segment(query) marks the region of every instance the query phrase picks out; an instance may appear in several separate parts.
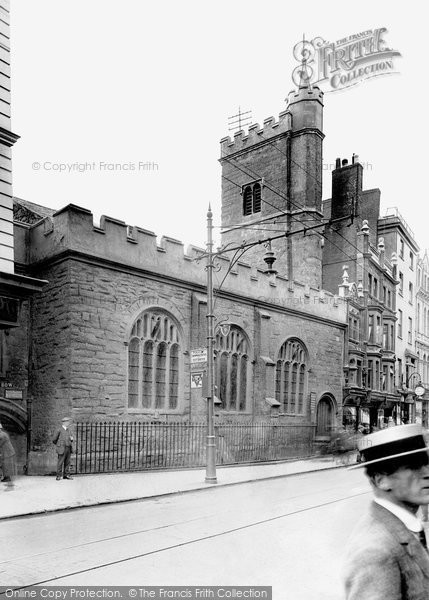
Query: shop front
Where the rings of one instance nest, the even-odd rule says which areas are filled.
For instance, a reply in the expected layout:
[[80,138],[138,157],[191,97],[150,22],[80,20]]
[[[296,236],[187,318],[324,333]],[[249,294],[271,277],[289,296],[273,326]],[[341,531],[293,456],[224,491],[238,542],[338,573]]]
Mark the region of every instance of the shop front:
[[360,424],[369,425],[369,409],[365,406],[367,399],[367,391],[361,388],[348,386],[344,388],[343,395],[343,426],[348,430],[358,432]]

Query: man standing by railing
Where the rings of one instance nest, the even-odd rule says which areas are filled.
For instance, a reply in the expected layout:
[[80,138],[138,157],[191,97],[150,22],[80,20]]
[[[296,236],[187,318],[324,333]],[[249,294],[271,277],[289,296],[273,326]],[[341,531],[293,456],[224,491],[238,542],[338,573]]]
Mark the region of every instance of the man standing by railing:
[[56,446],[57,458],[57,473],[56,480],[66,479],[70,480],[73,479],[69,474],[69,468],[71,456],[73,449],[73,437],[70,432],[69,428],[71,421],[71,419],[65,416],[62,420],[62,425],[55,433],[52,440]]

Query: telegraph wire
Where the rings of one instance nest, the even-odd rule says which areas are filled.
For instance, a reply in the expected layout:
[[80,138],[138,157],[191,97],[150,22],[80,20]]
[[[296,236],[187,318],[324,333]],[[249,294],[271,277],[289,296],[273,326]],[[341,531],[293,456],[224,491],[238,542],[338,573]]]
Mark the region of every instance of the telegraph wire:
[[[304,212],[310,212],[305,210],[303,206],[296,203],[282,193],[272,184],[247,165],[247,171],[239,165],[232,163],[237,160],[224,156],[220,157],[235,168],[243,173],[247,176],[262,180],[265,187],[285,201],[290,203],[293,206]],[[282,213],[292,221],[300,223],[304,222],[292,214],[287,212],[262,197],[261,201]],[[353,262],[357,259],[351,256],[342,248],[326,236],[326,233],[319,233],[321,236],[339,250]],[[360,253],[360,249],[343,235],[340,231],[331,228],[331,231],[339,236],[351,247]],[[277,231],[264,228],[256,228],[251,226],[255,224],[242,224],[235,226],[238,229],[242,229],[266,231]],[[308,175],[320,186],[320,181],[304,168],[295,161],[290,161],[303,170]],[[262,135],[262,138],[286,157],[288,156],[274,144]],[[223,175],[221,176],[235,186],[241,189],[243,186]],[[252,244],[256,245],[280,238],[272,237]],[[330,219],[328,222],[320,223],[320,226],[330,226],[335,222]],[[355,215],[350,215],[339,220],[349,219],[353,220]],[[303,232],[304,234],[309,228],[305,230],[299,230],[295,232],[290,232],[290,234]],[[335,264],[345,262],[345,261],[336,261],[328,264]],[[318,221],[315,218],[308,221]],[[266,219],[272,221],[272,217]],[[230,187],[228,191],[234,188]],[[290,237],[285,234],[284,237]]]
[[[286,212],[272,204],[263,198],[262,201],[274,208],[281,211],[284,215],[289,217],[294,221],[300,223],[305,222],[302,220],[298,219],[292,214]],[[348,241],[341,232],[337,230],[333,229],[332,230],[333,232],[338,235],[342,238],[354,249],[358,252],[361,252],[361,249],[360,249],[354,244],[349,240]],[[246,225],[248,224],[244,224],[235,226],[237,229],[246,228],[251,228],[252,224]],[[222,177],[226,179],[238,187],[242,188],[242,186],[222,175]],[[255,171],[253,176],[257,176],[258,180],[263,178],[259,175]],[[234,165],[230,165],[234,168],[241,170],[243,170]],[[272,222],[273,217],[269,217],[265,220],[271,220]],[[316,221],[316,219],[308,219],[308,221]],[[268,187],[265,182],[265,178],[264,180],[264,184],[267,188]],[[347,218],[351,219],[353,217],[351,216],[347,216]],[[335,246],[339,249],[343,251],[342,249],[337,246]],[[283,198],[287,201],[287,196]],[[350,257],[348,257],[352,260],[356,260]],[[261,228],[261,232],[265,229]],[[296,204],[292,202],[295,206],[296,206]],[[331,243],[335,245],[332,241]],[[345,252],[344,253],[347,255]]]

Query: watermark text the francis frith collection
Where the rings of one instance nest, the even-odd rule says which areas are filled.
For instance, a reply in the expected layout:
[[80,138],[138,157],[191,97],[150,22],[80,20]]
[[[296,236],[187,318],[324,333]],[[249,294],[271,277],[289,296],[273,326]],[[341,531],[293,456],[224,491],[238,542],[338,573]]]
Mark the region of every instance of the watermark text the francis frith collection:
[[294,46],[293,56],[300,64],[294,70],[292,76],[295,85],[299,86],[303,79],[312,84],[317,84],[324,92],[332,92],[345,89],[372,77],[397,73],[394,63],[394,59],[401,56],[399,52],[388,47],[385,40],[386,28],[379,28],[365,31],[340,39],[335,42],[328,42],[319,36],[310,41],[303,40]]

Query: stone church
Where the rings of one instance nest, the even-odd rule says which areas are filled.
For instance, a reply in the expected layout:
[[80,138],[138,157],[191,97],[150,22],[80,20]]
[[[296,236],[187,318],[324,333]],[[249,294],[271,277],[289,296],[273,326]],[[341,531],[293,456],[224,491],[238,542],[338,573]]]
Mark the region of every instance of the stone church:
[[[19,138],[11,129],[9,47],[1,47],[0,149],[0,419],[17,448],[18,466],[30,473],[51,473],[56,462],[51,436],[63,416],[71,416],[75,424],[119,423],[204,423],[207,407],[205,394],[207,289],[204,249],[185,247],[177,240],[163,236],[159,244],[154,232],[104,215],[97,225],[84,201],[55,210],[12,196],[12,147]],[[322,437],[342,418],[342,390],[347,307],[342,299],[321,289],[323,233],[322,194],[323,93],[304,82],[289,97],[284,111],[277,117],[221,140],[222,190],[222,254],[216,258],[223,283],[215,285],[215,418],[217,423],[281,423],[310,433],[311,441]],[[1,21],[8,30],[8,3],[0,0]]]
[[[188,421],[205,419],[206,405],[202,383],[205,365],[195,359],[206,345],[207,296],[204,250],[192,246],[185,249],[180,241],[164,236],[159,245],[153,232],[104,215],[97,226],[89,209],[72,204],[56,211],[14,197],[14,272],[38,282],[38,292],[21,299],[18,322],[2,331],[0,418],[7,413],[10,428],[20,435],[21,461],[31,473],[50,471],[54,458],[50,435],[63,416],[71,415],[75,423],[105,420],[125,421]],[[286,109],[277,119],[265,119],[263,127],[255,125],[221,141],[222,189],[222,243],[226,250],[218,259],[221,276],[227,275],[221,288],[215,290],[217,323],[215,346],[216,419],[243,422],[274,419],[285,424],[313,426],[316,439],[341,419],[343,358],[346,306],[338,297],[321,289],[322,261],[322,130],[323,92],[304,85],[290,94]],[[270,236],[260,228],[278,230],[277,239],[250,247],[251,243]],[[247,250],[233,262],[229,249],[245,244]],[[266,255],[276,259],[272,268],[267,269]]]

